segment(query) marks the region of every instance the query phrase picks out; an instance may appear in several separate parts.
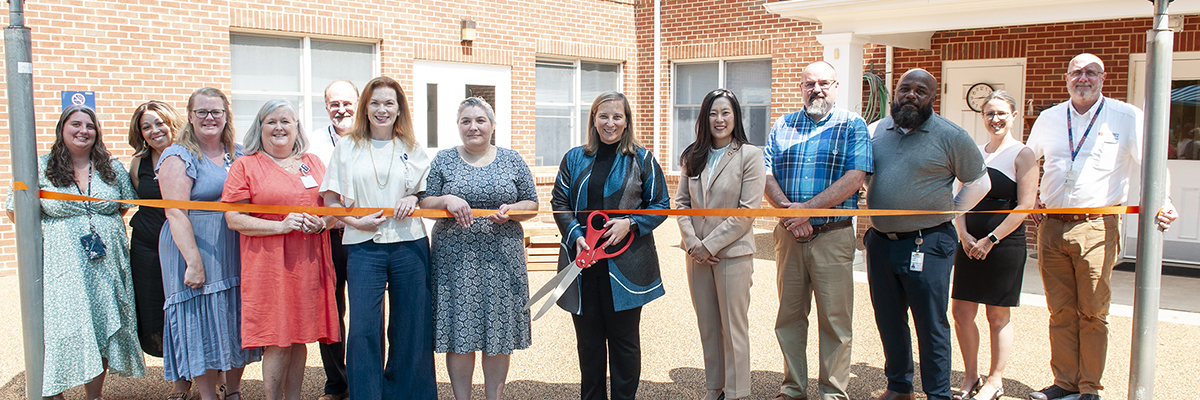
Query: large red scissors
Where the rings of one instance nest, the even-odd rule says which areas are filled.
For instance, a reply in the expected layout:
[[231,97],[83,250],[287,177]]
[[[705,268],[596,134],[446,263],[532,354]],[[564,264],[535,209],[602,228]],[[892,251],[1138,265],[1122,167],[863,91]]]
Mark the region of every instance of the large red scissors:
[[569,285],[577,278],[584,268],[590,267],[598,261],[616,256],[624,252],[632,243],[634,236],[634,231],[629,233],[623,247],[612,253],[601,247],[602,237],[610,228],[606,227],[599,229],[594,228],[592,220],[598,217],[602,219],[600,226],[606,226],[610,218],[606,213],[599,211],[594,211],[588,216],[585,241],[590,249],[581,252],[569,266],[560,272],[535,293],[531,297],[524,309],[529,310],[544,296],[551,294],[532,320],[537,320],[559,299]]

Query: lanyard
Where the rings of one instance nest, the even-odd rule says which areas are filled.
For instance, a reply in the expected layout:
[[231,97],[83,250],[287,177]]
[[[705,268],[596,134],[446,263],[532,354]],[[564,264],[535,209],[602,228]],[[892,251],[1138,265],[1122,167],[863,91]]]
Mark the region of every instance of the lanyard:
[[[89,158],[89,167],[88,182],[86,196],[91,197],[91,188],[93,173],[92,164]],[[90,208],[91,201],[85,201],[84,205],[89,218],[89,225],[93,233],[95,232],[94,225],[92,221],[92,212]],[[79,187],[77,180],[75,183],[77,191],[83,196],[85,192]]]
[[1100,104],[1083,134],[1080,141],[1076,145],[1073,139],[1073,125],[1071,116],[1072,112],[1072,105],[1068,104],[1067,109],[1068,135],[1069,143],[1068,148],[1071,149],[1071,160],[1074,162],[1089,134],[1092,128],[1104,106],[1104,98],[1101,98]]

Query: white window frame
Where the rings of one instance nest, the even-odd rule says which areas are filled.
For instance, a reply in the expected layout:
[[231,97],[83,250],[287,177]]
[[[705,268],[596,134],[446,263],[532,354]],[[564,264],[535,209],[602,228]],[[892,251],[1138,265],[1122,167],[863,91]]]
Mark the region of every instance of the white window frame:
[[[573,70],[572,89],[575,98],[573,103],[537,103],[535,87],[535,119],[537,105],[552,106],[576,106],[576,111],[571,114],[571,131],[575,134],[571,135],[571,148],[581,146],[586,138],[586,120],[580,120],[583,111],[590,111],[591,104],[594,99],[582,99],[582,63],[604,64],[617,66],[617,81],[615,90],[621,91],[624,86],[624,63],[620,61],[595,59],[569,59],[541,56],[536,56],[535,61],[535,75],[538,63],[553,64],[563,66],[572,66]],[[535,141],[537,133],[535,130]]]
[[[285,32],[250,30],[231,30],[230,34],[232,42],[232,36],[250,36],[301,39],[300,78],[300,92],[263,91],[259,90],[237,90],[233,88],[231,83],[230,94],[234,97],[240,95],[277,95],[302,98],[301,103],[295,105],[298,109],[298,119],[305,124],[305,129],[310,131],[321,127],[315,126],[306,126],[325,110],[313,110],[311,106],[317,95],[313,93],[323,91],[324,86],[315,86],[311,79],[311,40],[315,39],[325,41],[340,42],[371,45],[373,54],[372,76],[377,77],[381,75],[380,41],[367,39],[342,37],[338,36],[302,34]],[[239,143],[245,132],[241,129],[237,129]],[[236,121],[237,124],[252,123],[252,121]],[[327,85],[327,83],[319,83],[316,85]]]
[[[672,60],[671,65],[670,105],[667,130],[670,134],[668,153],[668,157],[674,157],[675,151],[675,135],[676,107],[677,75],[676,70],[679,65],[708,63],[717,62],[718,66],[718,85],[710,90],[726,87],[726,62],[753,61],[770,61],[773,69],[775,60],[769,55],[755,55],[753,56],[744,56]],[[678,160],[672,159],[667,164],[671,171],[680,171]],[[745,107],[753,104],[742,103],[741,106]],[[771,102],[767,102],[768,108],[772,106]],[[768,127],[774,121],[767,121]],[[773,98],[773,87],[772,89],[772,100]]]

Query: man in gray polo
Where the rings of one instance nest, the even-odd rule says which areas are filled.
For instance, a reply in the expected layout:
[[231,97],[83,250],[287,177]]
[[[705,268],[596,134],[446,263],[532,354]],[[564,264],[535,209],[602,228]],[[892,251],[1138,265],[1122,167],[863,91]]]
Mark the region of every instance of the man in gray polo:
[[[929,400],[950,400],[951,330],[947,316],[951,267],[958,244],[955,228],[951,224],[954,214],[926,214],[922,215],[870,217],[874,227],[865,234],[868,280],[876,321],[885,354],[884,373],[888,380],[887,389],[878,399],[915,399],[912,381],[914,368],[908,314],[912,313],[918,339],[923,388]],[[897,84],[891,115],[878,123],[873,137],[874,175],[868,178],[867,204],[869,209],[891,209],[945,211],[968,211],[991,190],[983,158],[967,131],[931,111],[939,87],[934,77],[924,70],[914,69],[905,73]],[[954,181],[963,183],[961,191],[954,195]]]

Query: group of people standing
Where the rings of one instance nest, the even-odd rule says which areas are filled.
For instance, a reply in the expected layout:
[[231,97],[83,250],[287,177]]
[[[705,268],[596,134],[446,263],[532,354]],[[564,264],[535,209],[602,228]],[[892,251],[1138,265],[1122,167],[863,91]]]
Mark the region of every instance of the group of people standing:
[[[304,212],[252,213],[141,207],[131,220],[132,239],[127,241],[122,218],[128,204],[41,200],[45,255],[45,319],[73,323],[47,323],[44,395],[61,398],[63,390],[84,384],[87,400],[100,398],[106,372],[139,377],[145,369],[140,352],[164,358],[164,377],[175,384],[167,399],[240,397],[242,369],[261,359],[267,398],[299,399],[308,343],[319,342],[328,381],[322,399],[436,398],[433,353],[444,353],[455,399],[469,399],[476,352],[481,354],[486,399],[501,398],[512,352],[532,344],[521,223],[539,206],[532,174],[518,152],[493,145],[497,122],[491,106],[478,97],[463,100],[455,118],[463,144],[429,157],[414,136],[408,100],[397,81],[379,76],[359,91],[350,81],[333,81],[324,93],[331,126],[306,135],[293,104],[277,99],[262,105],[242,143],[235,143],[229,101],[219,89],[200,88],[189,98],[185,116],[159,100],[139,105],[130,121],[129,142],[136,152],[128,170],[107,152],[95,111],[78,105],[62,111],[51,152],[39,158],[39,189],[108,199],[162,199],[306,207],[384,208],[370,215],[333,217]],[[1105,74],[1100,58],[1084,53],[1072,59],[1064,76],[1072,99],[1041,113],[1025,146],[1014,129],[1019,113],[1016,100],[999,90],[986,97],[982,111],[988,142],[977,146],[962,128],[931,112],[939,85],[930,73],[916,68],[900,76],[890,115],[871,130],[859,115],[834,106],[838,85],[832,64],[813,62],[801,74],[805,109],[779,117],[762,149],[747,140],[737,97],[723,88],[708,93],[701,105],[694,142],[681,153],[677,208],[757,208],[764,198],[775,208],[856,209],[864,183],[868,208],[945,211],[1023,210],[1124,205],[1141,153],[1141,111],[1100,94]],[[913,359],[908,314],[916,326],[924,390],[930,399],[997,399],[1004,393],[1003,372],[1014,338],[1008,308],[1018,305],[1026,250],[1023,223],[1028,213],[875,216],[864,238],[870,293],[886,359],[887,388],[878,399],[913,399]],[[582,399],[634,399],[640,378],[640,308],[664,294],[653,233],[666,216],[633,214],[590,220],[592,210],[668,209],[671,203],[661,166],[634,134],[632,105],[622,93],[606,91],[591,104],[585,143],[564,155],[550,201],[563,239],[558,269],[568,268],[591,245],[616,248],[631,240],[627,251],[586,267],[556,302],[571,314],[578,344]],[[812,300],[816,301],[820,354],[817,391],[823,400],[846,399],[852,348],[854,228],[849,217],[786,217],[774,228],[779,306],[775,330],[785,361],[779,400],[808,398],[806,346]],[[1119,244],[1116,215],[1032,214],[1039,225],[1039,262],[1049,306],[1053,385],[1028,396],[1040,400],[1082,393],[1082,399],[1098,399],[1107,343],[1108,284]],[[755,244],[751,217],[680,216],[681,246],[687,253],[687,277],[701,334],[708,400],[742,399],[751,395],[748,310]],[[979,375],[976,312],[984,304],[992,343],[990,373]],[[951,391],[950,314],[954,317],[967,377],[958,391]],[[427,237],[417,207],[449,211]],[[1165,230],[1177,216],[1169,200],[1157,220]],[[604,231],[598,243],[585,241],[588,229]],[[1046,159],[1040,185],[1037,159]],[[350,330],[343,325],[348,296]],[[474,209],[499,210],[489,215],[474,215]]]

